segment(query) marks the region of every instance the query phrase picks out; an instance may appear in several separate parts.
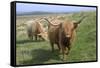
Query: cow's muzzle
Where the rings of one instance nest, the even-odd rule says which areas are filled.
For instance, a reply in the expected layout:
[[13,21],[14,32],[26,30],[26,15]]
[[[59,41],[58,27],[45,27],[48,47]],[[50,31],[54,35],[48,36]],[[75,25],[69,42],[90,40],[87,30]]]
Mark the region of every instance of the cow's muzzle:
[[71,38],[70,35],[66,35],[66,38],[69,39]]

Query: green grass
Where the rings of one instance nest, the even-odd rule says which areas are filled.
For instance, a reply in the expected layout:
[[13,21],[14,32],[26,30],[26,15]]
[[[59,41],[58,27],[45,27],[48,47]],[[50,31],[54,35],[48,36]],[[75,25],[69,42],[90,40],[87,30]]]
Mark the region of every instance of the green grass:
[[[66,18],[69,18],[73,20],[77,20],[80,19],[80,15],[83,13],[84,14],[83,15],[87,15],[87,17],[82,22],[77,29],[77,34],[76,39],[72,46],[71,50],[68,56],[67,57],[66,63],[67,62],[73,62],[88,61],[95,61],[96,59],[96,12],[86,12],[84,13],[84,12],[80,13],[75,13],[68,15],[66,13]],[[44,41],[33,41],[35,40],[31,41],[29,40],[26,33],[22,33],[21,35],[21,31],[25,32],[25,30],[24,29],[21,29],[17,30],[17,33],[16,38],[17,36],[16,45],[16,51],[17,49],[16,53],[17,51],[16,56],[16,61],[17,65],[21,65],[34,64],[39,64],[54,63],[63,63],[63,61],[61,60],[57,46],[55,44],[55,50],[53,54],[51,51],[51,47],[49,43],[50,42]],[[24,24],[23,28],[25,26]],[[63,17],[62,19],[64,19]],[[18,20],[20,19],[16,19]],[[17,21],[19,22],[21,21]],[[19,28],[19,26],[17,27]]]

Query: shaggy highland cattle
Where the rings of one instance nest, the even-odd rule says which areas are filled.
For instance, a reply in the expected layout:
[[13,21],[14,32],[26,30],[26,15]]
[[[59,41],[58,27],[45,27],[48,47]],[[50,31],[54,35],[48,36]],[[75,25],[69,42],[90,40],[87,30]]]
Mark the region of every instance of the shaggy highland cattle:
[[44,26],[43,28],[43,24],[39,22],[36,20],[37,21],[31,20],[33,21],[28,21],[27,24],[27,31],[28,37],[32,40],[34,35],[36,41],[38,37],[39,38],[40,38],[44,40],[47,40],[48,35],[47,37],[47,31],[46,33]]
[[57,20],[57,22],[52,21],[51,23],[46,17],[45,20],[49,23],[48,26],[48,38],[49,38],[52,49],[53,52],[54,50],[54,44],[57,44],[58,47],[60,52],[61,53],[63,57],[62,56],[63,60],[66,60],[66,55],[68,55],[71,47],[71,45],[73,41],[76,34],[76,30],[77,26],[81,23],[79,22],[83,22],[81,21],[86,17],[84,16],[78,21],[73,21],[69,20],[63,21]]

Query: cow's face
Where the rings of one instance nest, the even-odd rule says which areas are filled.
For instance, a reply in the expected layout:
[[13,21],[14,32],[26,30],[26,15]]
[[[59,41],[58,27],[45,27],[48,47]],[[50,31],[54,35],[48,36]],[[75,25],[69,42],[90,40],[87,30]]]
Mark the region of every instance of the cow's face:
[[45,33],[41,33],[37,35],[39,36],[45,40],[48,41],[48,36],[47,32],[43,32]]
[[73,22],[67,22],[66,24],[66,22],[62,24],[62,29],[64,33],[65,37],[70,38],[72,37],[73,31],[77,28],[78,24]]

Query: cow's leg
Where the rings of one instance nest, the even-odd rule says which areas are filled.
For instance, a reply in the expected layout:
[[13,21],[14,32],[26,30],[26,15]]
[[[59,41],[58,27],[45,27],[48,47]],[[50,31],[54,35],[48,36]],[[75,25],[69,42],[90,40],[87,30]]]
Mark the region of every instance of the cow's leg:
[[29,39],[32,40],[33,40],[33,36],[31,35],[29,35]]
[[63,50],[63,49],[62,45],[59,45],[59,48],[60,52],[59,50],[60,54],[62,54]]
[[41,40],[41,36],[42,35],[38,34],[37,35],[38,40]]
[[64,62],[66,59],[66,55],[65,50],[66,52],[66,47],[63,45],[61,44],[59,45],[60,49],[61,58]]
[[68,48],[66,46],[65,48],[65,54],[69,53],[68,52]]
[[35,35],[35,40],[37,40],[37,35]]
[[51,44],[52,52],[54,52],[54,44],[53,43],[49,43]]
[[63,44],[62,47],[62,58],[64,62],[66,59],[66,55],[65,50],[66,52],[66,48]]
[[57,46],[60,52],[61,49],[59,43],[57,43]]
[[64,49],[65,51],[65,49],[63,45],[61,45],[61,51],[60,56],[63,61],[64,61],[64,60],[65,56],[64,58],[65,54]]
[[38,39],[41,40],[41,36],[39,35],[38,34]]
[[32,38],[33,36],[29,33],[28,32],[28,36],[30,40],[34,39]]
[[63,61],[66,61],[67,57],[66,52],[66,46],[63,46]]
[[63,49],[63,45],[61,43],[61,39],[60,39],[58,44],[59,46],[60,54],[62,54]]
[[30,39],[33,40],[33,36],[34,35],[30,36]]
[[66,54],[68,55],[70,51],[71,45],[70,45],[67,47],[68,49]]

